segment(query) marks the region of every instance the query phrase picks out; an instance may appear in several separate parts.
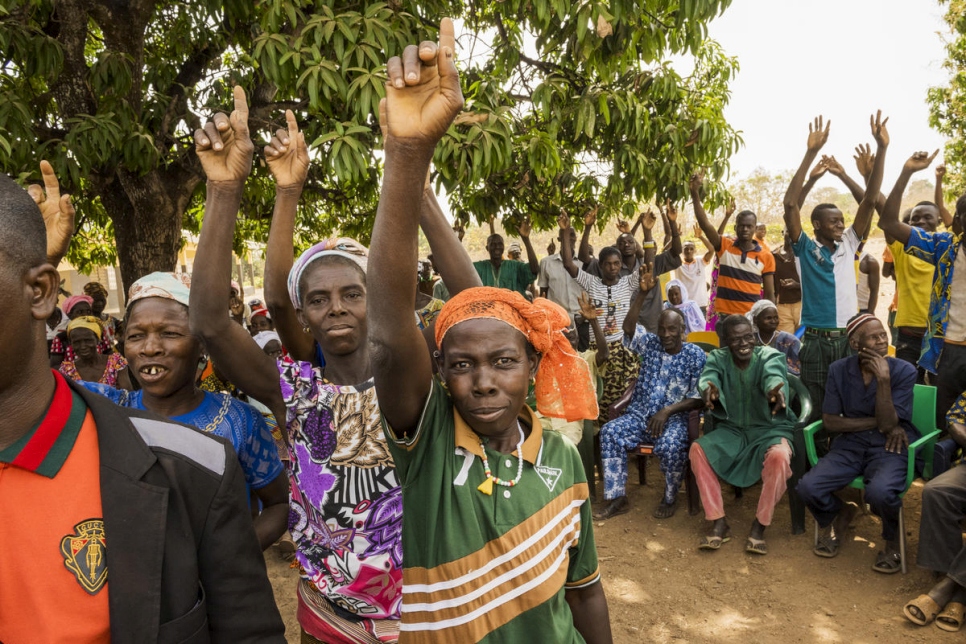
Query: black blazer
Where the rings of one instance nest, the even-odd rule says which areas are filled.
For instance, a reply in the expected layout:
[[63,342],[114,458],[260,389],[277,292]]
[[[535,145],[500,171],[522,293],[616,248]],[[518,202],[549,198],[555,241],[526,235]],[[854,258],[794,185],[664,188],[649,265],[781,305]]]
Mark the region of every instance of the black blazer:
[[100,455],[100,483],[105,527],[111,633],[113,643],[149,643],[268,642],[285,644],[284,626],[277,608],[262,554],[254,532],[238,458],[228,441],[143,411],[119,407],[71,382],[72,388],[84,399],[96,420]]

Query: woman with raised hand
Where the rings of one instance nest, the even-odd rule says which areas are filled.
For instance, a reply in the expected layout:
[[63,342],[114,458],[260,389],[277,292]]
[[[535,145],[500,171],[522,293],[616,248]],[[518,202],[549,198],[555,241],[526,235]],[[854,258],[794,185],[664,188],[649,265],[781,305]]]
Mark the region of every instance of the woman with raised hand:
[[[352,239],[340,238],[319,242],[292,262],[292,246],[296,208],[308,170],[308,153],[293,112],[286,112],[287,129],[278,131],[265,149],[266,161],[276,181],[277,195],[266,264],[266,300],[283,343],[293,356],[275,359],[265,354],[252,337],[223,314],[227,298],[214,297],[230,277],[232,240],[243,187],[251,169],[253,146],[248,131],[245,92],[236,86],[233,115],[218,114],[195,136],[198,155],[208,176],[207,203],[194,273],[197,290],[193,303],[191,327],[204,337],[210,352],[224,374],[250,396],[267,405],[284,424],[291,453],[290,533],[296,544],[301,577],[298,590],[298,615],[304,642],[395,642],[401,601],[402,551],[401,491],[385,439],[371,373],[367,328],[367,249]],[[472,270],[446,272],[454,257],[470,262],[424,183],[425,173],[420,179],[424,229],[449,285],[457,292],[478,278]]]
[[598,569],[586,480],[575,445],[554,432],[545,432],[526,403],[529,381],[534,377],[537,408],[545,415],[572,419],[596,416],[596,397],[586,367],[563,334],[570,321],[564,309],[540,297],[531,304],[516,292],[484,287],[463,290],[446,303],[435,324],[436,362],[442,381],[434,381],[432,362],[411,312],[418,279],[411,268],[416,261],[421,185],[435,148],[463,104],[454,58],[455,41],[452,20],[442,19],[438,45],[425,41],[388,61],[389,82],[379,118],[387,129],[384,181],[373,233],[369,270],[381,277],[369,284],[369,324],[373,376],[403,491],[404,583],[400,642],[611,642],[609,620]]

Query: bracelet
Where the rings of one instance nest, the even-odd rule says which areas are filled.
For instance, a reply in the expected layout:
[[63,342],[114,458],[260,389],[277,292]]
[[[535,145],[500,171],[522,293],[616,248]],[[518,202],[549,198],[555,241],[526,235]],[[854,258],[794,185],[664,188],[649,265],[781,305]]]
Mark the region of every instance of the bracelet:
[[644,249],[655,248],[657,247],[656,242],[652,241],[645,241],[642,246]]

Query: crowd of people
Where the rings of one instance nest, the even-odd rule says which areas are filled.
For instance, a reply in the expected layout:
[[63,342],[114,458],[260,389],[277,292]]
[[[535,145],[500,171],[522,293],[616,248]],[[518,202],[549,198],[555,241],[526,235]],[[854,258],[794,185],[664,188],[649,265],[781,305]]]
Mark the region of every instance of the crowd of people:
[[[860,476],[871,512],[881,519],[884,545],[871,567],[888,575],[904,567],[900,519],[911,445],[921,438],[913,421],[917,387],[929,387],[936,404],[934,424],[955,445],[966,447],[966,195],[950,215],[942,204],[941,171],[935,198],[899,215],[911,175],[930,166],[936,154],[914,153],[888,196],[880,191],[890,133],[880,113],[869,118],[875,148],[857,147],[858,184],[831,155],[819,157],[831,128],[820,116],[810,125],[805,154],[785,194],[783,242],[772,249],[756,213],[730,205],[717,225],[704,207],[704,176],[697,168],[688,183],[697,226],[685,241],[674,203],[619,224],[615,241],[594,255],[588,240],[599,211],[586,212],[580,241],[567,212],[559,215],[558,250],[538,262],[527,221],[518,228],[522,246],[493,233],[486,241],[488,258],[474,263],[439,207],[429,181],[434,149],[463,107],[452,21],[442,20],[438,44],[425,41],[387,61],[388,82],[378,117],[385,145],[384,179],[369,248],[345,236],[323,240],[293,258],[294,220],[311,159],[293,111],[263,150],[277,191],[265,266],[265,301],[246,302],[231,273],[236,218],[254,157],[245,90],[236,85],[232,113],[219,113],[194,133],[196,152],[208,180],[203,224],[192,274],[155,272],[132,283],[121,320],[106,314],[107,289],[94,281],[61,302],[58,263],[69,247],[75,211],[47,162],[41,162],[44,189],[0,177],[0,287],[11,307],[0,338],[0,394],[8,414],[0,433],[1,588],[18,588],[0,601],[0,641],[283,642],[284,630],[260,552],[277,543],[299,572],[297,613],[302,643],[612,641],[592,522],[627,512],[628,453],[644,444],[657,457],[666,485],[653,517],[671,518],[689,471],[710,525],[696,548],[716,552],[732,539],[721,484],[762,489],[744,547],[751,556],[768,555],[765,531],[786,491],[803,501],[818,526],[814,555],[836,557],[856,507],[835,494]],[[918,564],[936,572],[938,583],[901,609],[910,622],[958,631],[966,611],[966,554],[960,525],[966,505],[966,466],[921,462],[922,474],[941,473],[924,485]],[[850,226],[837,206],[822,203],[810,210],[811,236],[803,227],[801,209],[812,186],[827,172],[843,180],[858,204]],[[882,276],[896,279],[897,296],[888,325],[875,316],[880,266],[862,250],[875,222],[887,237]],[[803,426],[808,423],[821,452],[810,470],[793,474]],[[420,229],[433,250],[427,261],[417,258]],[[659,216],[666,239],[653,239]]]

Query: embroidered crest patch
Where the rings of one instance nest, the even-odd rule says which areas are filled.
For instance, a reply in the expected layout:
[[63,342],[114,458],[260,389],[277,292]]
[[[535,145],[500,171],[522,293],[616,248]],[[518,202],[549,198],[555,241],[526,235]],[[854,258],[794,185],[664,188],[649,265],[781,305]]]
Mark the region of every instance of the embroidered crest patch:
[[547,485],[548,489],[552,492],[562,473],[562,469],[538,465],[534,469],[543,482]]
[[74,533],[64,537],[61,542],[61,552],[65,562],[65,566],[75,577],[80,585],[88,593],[95,596],[107,582],[106,541],[103,519],[90,519],[74,525]]

